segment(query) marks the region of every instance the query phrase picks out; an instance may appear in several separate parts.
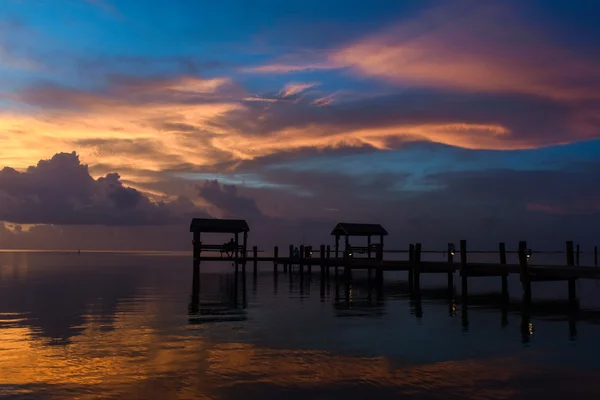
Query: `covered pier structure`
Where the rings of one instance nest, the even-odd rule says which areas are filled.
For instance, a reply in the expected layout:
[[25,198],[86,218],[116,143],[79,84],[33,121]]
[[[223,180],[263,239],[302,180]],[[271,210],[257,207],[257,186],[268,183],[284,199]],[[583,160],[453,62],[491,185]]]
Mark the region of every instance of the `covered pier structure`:
[[[388,235],[388,231],[379,224],[351,223],[339,222],[332,231],[331,235],[335,236],[335,257],[338,258],[340,249],[339,242],[341,237],[345,237],[345,243],[344,250],[348,256],[352,257],[356,254],[366,254],[369,259],[374,255],[377,260],[383,260],[383,256],[384,236]],[[367,246],[350,246],[350,237],[367,237]],[[372,237],[379,237],[379,243],[372,243]]]

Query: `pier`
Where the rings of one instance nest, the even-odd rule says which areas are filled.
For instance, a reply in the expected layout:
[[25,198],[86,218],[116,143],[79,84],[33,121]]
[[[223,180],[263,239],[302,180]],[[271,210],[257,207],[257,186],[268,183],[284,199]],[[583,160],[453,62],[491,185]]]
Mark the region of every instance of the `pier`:
[[[531,253],[525,241],[519,241],[517,245],[518,264],[507,264],[506,243],[498,243],[498,263],[470,262],[466,239],[460,241],[459,250],[451,243],[446,250],[435,252],[448,254],[445,261],[422,261],[423,247],[421,243],[408,244],[406,250],[396,250],[389,253],[408,253],[408,260],[384,260],[383,237],[388,234],[380,224],[356,224],[338,223],[331,233],[337,239],[333,253],[330,246],[320,245],[318,250],[308,246],[289,246],[287,255],[282,255],[276,245],[271,255],[263,256],[255,245],[251,250],[246,248],[249,227],[244,220],[203,220],[193,219],[190,230],[194,235],[194,283],[198,278],[201,261],[226,261],[234,263],[237,271],[240,265],[244,272],[248,263],[252,264],[255,274],[259,263],[273,263],[273,273],[292,273],[295,267],[299,275],[312,274],[312,267],[319,269],[322,278],[328,279],[332,276],[336,279],[352,280],[352,271],[367,270],[369,282],[382,282],[386,271],[406,271],[408,275],[408,284],[411,293],[420,293],[422,274],[445,274],[447,278],[448,293],[454,293],[454,279],[457,272],[461,280],[462,303],[467,304],[470,279],[475,278],[499,278],[499,285],[503,296],[508,296],[507,278],[511,274],[519,274],[524,302],[531,302],[533,298],[533,287],[536,282],[562,281],[566,283],[566,291],[570,305],[577,306],[576,280],[581,279],[600,279],[597,247],[594,248],[594,266],[579,266],[580,250],[572,241],[566,241],[565,250],[556,252],[565,254],[565,265],[538,265],[531,262]],[[235,237],[230,255],[224,256],[225,245],[204,245],[200,240],[200,232],[223,233],[232,233]],[[352,236],[367,236],[367,246],[351,246],[348,238]],[[340,236],[345,236],[345,246],[341,252],[339,248]],[[238,236],[241,232],[245,236],[242,246],[238,242]],[[371,243],[371,236],[379,236],[380,241],[376,244]]]

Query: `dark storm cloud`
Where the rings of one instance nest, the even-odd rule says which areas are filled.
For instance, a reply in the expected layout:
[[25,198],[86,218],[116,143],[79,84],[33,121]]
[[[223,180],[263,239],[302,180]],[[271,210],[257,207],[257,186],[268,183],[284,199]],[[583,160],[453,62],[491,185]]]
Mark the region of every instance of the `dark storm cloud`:
[[22,172],[7,167],[0,171],[0,220],[24,224],[93,225],[122,226],[149,225],[163,225],[185,221],[193,214],[202,214],[188,199],[181,198],[172,202],[153,202],[141,192],[133,188],[124,186],[118,174],[111,173],[97,179],[91,178],[87,166],[80,163],[79,158],[75,153],[60,153],[48,160],[44,160]]
[[221,184],[216,180],[206,181],[203,185],[198,187],[200,196],[223,212],[226,218],[250,218],[254,219],[264,216],[257,206],[254,199],[240,195],[235,185]]

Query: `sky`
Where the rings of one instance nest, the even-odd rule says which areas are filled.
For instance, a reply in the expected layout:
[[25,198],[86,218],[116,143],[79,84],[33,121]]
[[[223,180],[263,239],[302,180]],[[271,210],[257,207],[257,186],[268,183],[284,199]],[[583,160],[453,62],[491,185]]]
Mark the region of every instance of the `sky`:
[[589,248],[600,241],[600,33],[596,20],[600,7],[598,1],[519,0],[373,0],[368,2],[235,0],[213,2],[174,0],[3,0],[0,4],[0,169],[0,248],[185,249],[192,247],[188,221],[193,217],[245,218],[251,225],[250,244],[261,246],[333,243],[329,233],[337,221],[381,223],[389,231],[388,248],[404,248],[418,240],[427,248],[442,249],[446,243],[466,239],[472,247],[492,247],[501,240],[511,248],[524,239],[535,249],[561,250],[569,239]]

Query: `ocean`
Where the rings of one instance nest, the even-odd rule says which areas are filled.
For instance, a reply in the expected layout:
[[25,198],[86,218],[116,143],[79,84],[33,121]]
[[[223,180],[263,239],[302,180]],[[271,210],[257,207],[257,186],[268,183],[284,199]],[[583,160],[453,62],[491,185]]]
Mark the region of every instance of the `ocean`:
[[406,273],[386,273],[382,287],[369,283],[366,273],[354,272],[352,283],[322,279],[317,267],[308,275],[273,273],[273,263],[259,263],[255,274],[251,262],[237,273],[230,262],[202,263],[199,293],[192,293],[192,254],[150,252],[114,253],[0,253],[0,399],[247,399],[465,399],[600,398],[600,282],[580,280],[577,285],[581,306],[577,312],[568,311],[566,282],[534,283],[534,305],[527,311],[522,305],[518,277],[510,276],[510,303],[500,300],[500,278],[470,278],[468,307],[460,303],[460,279],[456,278],[456,296],[448,296],[445,275],[423,275],[421,296],[409,295]]

